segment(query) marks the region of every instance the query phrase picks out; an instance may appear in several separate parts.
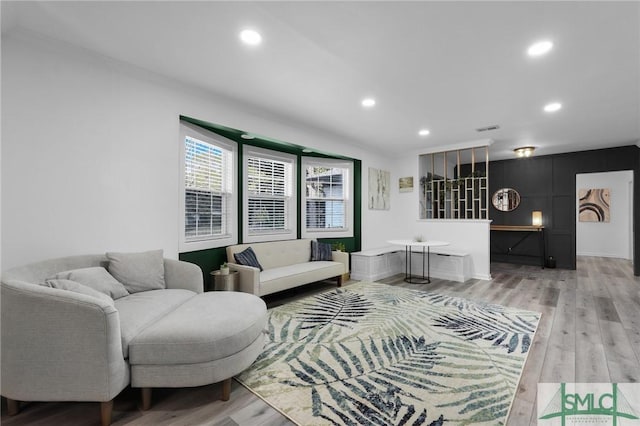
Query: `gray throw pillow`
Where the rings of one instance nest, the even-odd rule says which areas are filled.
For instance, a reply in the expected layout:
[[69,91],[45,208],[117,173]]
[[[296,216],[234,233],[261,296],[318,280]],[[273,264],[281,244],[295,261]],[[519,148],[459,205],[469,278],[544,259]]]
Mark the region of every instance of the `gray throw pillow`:
[[262,271],[263,271],[263,268],[259,262],[255,253],[251,247],[249,247],[243,251],[238,253],[234,253],[234,258],[237,263],[241,265],[255,267]]
[[319,242],[312,239],[311,244],[311,261],[333,261],[332,254],[332,248],[331,244]]
[[105,254],[109,261],[108,270],[117,280],[121,282],[130,293],[152,290],[162,289],[166,288],[164,276],[164,267],[163,250],[156,250],[147,252],[133,253],[120,253],[110,252]]
[[53,288],[70,291],[81,294],[87,295],[104,301],[110,304],[110,305],[114,305],[114,302],[112,298],[105,294],[87,286],[71,280],[65,279],[50,279],[45,282],[46,286]]
[[117,280],[103,267],[90,267],[60,272],[56,274],[54,278],[74,281],[106,295],[115,300],[116,299],[129,295],[129,293],[122,283]]

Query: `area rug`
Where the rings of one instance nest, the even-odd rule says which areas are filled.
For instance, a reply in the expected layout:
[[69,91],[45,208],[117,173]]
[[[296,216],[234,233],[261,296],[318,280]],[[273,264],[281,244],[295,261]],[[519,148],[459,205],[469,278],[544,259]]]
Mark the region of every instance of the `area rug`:
[[378,283],[357,283],[271,309],[268,322],[268,340],[264,351],[249,369],[237,377],[238,381],[298,425],[499,425],[505,423],[540,316],[536,313]]

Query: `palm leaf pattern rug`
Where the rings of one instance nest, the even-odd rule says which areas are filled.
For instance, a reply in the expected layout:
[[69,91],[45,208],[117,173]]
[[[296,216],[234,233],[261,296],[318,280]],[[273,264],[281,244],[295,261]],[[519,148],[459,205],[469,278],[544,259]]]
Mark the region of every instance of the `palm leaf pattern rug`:
[[296,423],[303,425],[464,425],[472,424],[499,425],[505,423],[529,349],[540,317],[538,313],[377,283],[357,283],[271,309],[269,313],[267,343],[263,352],[250,368],[237,377],[238,381]]

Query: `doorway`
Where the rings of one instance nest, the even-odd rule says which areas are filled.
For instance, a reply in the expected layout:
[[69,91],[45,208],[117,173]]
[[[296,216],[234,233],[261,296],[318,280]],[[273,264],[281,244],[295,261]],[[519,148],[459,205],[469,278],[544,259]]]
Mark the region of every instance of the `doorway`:
[[576,240],[576,256],[608,257],[633,260],[633,170],[612,172],[576,174]]

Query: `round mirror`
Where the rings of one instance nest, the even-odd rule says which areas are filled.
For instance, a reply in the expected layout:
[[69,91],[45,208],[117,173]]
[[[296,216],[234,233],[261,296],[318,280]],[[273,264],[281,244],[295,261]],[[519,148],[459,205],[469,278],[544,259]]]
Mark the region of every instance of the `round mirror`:
[[519,206],[520,202],[520,196],[518,192],[514,189],[510,188],[500,188],[493,194],[492,201],[493,206],[498,210],[503,211],[511,211],[515,209]]

